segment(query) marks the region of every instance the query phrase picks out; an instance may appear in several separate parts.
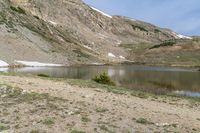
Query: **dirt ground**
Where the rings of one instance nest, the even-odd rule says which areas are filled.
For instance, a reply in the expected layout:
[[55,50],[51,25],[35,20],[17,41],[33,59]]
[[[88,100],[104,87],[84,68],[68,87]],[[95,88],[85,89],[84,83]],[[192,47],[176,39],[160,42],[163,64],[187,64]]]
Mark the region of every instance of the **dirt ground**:
[[[200,133],[200,108],[199,104],[191,104],[188,100],[179,98],[159,98],[161,97],[141,98],[126,94],[118,94],[104,90],[106,89],[98,88],[92,88],[82,87],[75,85],[71,85],[64,80],[54,80],[37,77],[13,76],[0,75],[0,132],[10,133],[28,133],[26,132],[35,133],[45,132],[50,133],[127,133],[166,133],[170,132],[173,133],[177,132],[184,133]],[[14,91],[17,87],[23,89],[19,93]],[[49,96],[45,94],[43,94],[48,92]]]

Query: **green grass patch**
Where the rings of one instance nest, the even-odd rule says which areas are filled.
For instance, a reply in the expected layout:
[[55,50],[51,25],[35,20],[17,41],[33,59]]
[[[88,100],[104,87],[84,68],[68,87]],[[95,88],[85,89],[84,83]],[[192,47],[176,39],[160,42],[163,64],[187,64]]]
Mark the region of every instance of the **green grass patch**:
[[74,130],[72,131],[70,132],[72,133],[87,133],[83,131]]
[[20,7],[18,6],[19,7],[11,6],[10,5],[10,9],[21,14],[26,14],[26,11]]
[[45,125],[51,126],[49,125],[54,125],[55,123],[53,118],[48,118],[44,119],[42,123]]
[[84,116],[82,116],[81,120],[83,121],[81,122],[86,122],[86,123],[91,121],[88,117]]
[[109,111],[108,109],[104,108],[98,108],[97,107],[96,112],[101,113],[103,113]]
[[144,118],[140,118],[136,120],[137,123],[144,124],[153,124],[153,123]]
[[8,126],[6,126],[0,123],[0,132],[10,129],[10,127]]

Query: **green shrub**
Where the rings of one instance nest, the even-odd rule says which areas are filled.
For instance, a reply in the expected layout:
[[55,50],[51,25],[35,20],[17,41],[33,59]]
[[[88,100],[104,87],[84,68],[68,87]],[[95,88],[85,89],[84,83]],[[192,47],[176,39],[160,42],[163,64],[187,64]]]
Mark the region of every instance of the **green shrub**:
[[152,124],[154,123],[147,120],[144,118],[140,118],[136,120],[137,123],[144,124]]
[[103,84],[115,86],[115,84],[108,75],[108,74],[104,72],[104,73],[101,74],[94,77],[93,80],[94,81],[98,83]]
[[154,29],[154,33],[157,33],[161,32],[159,29]]
[[133,30],[137,30],[138,29],[141,31],[148,32],[148,30],[141,26],[137,25],[132,25]]
[[43,74],[39,74],[36,76],[43,77],[49,77],[49,75]]

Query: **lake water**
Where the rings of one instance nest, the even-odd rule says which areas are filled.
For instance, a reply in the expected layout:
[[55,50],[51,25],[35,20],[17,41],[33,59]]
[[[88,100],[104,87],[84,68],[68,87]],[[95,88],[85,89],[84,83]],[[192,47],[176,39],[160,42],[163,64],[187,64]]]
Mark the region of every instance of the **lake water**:
[[52,77],[62,78],[85,79],[91,79],[96,75],[100,73],[107,72],[110,77],[115,81],[118,86],[122,86],[131,89],[139,90],[147,92],[152,92],[158,94],[175,93],[179,95],[191,96],[195,96],[200,97],[200,72],[196,72],[186,68],[166,67],[149,66],[135,65],[119,65],[117,66],[91,66],[69,67],[34,67],[30,67],[11,69],[4,69],[3,71],[18,73],[46,74]]

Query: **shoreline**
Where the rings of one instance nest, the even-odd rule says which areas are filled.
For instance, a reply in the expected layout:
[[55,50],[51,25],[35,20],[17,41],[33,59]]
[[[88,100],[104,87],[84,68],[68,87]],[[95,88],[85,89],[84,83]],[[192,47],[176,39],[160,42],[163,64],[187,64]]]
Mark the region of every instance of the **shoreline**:
[[127,63],[128,62],[121,62],[119,63],[100,63],[96,64],[90,63],[92,64],[75,64],[69,65],[59,64],[59,66],[54,65],[50,66],[46,65],[47,66],[37,66],[21,65],[14,65],[4,66],[0,66],[0,68],[21,68],[30,67],[34,68],[35,66],[35,68],[40,67],[74,67],[89,66],[112,66],[127,65],[139,65],[144,66],[159,67],[165,67],[180,68],[186,68],[191,69],[195,71],[196,69],[196,71],[200,71],[200,66],[196,66],[182,65],[174,65],[158,64],[151,64],[136,62],[138,63],[134,62],[135,63],[131,62]]

